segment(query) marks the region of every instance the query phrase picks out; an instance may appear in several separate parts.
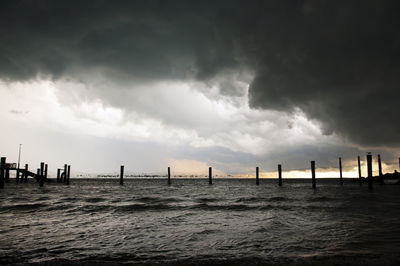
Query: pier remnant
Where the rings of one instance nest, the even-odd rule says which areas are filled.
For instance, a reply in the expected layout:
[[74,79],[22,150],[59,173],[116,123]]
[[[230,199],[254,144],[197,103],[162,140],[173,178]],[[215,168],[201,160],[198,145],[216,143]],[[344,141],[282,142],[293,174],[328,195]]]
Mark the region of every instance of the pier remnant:
[[209,167],[209,185],[212,185],[212,167]]
[[16,183],[19,183],[20,177],[19,179],[20,175],[19,166],[16,170]]
[[61,174],[61,170],[59,167],[57,170],[57,177],[56,182],[59,183],[60,181]]
[[24,183],[26,183],[28,178],[28,164],[25,164],[25,168],[24,179]]
[[4,178],[6,161],[6,157],[1,157],[0,166],[0,189],[4,189]]
[[70,175],[71,165],[68,165],[67,170],[68,168],[66,178],[66,185],[69,185],[70,183]]
[[121,165],[120,168],[120,185],[123,185],[123,181],[124,171],[124,165]]
[[378,163],[379,175],[380,185],[383,185],[384,183],[384,179],[382,171],[381,158],[380,154],[378,154]]
[[40,187],[43,187],[44,181],[44,167],[45,163],[43,162],[41,162],[40,167]]
[[315,161],[311,161],[311,165],[312,181],[312,188],[314,189],[316,188],[316,184],[315,171]]
[[281,164],[278,164],[278,185],[281,186],[282,186],[282,168]]
[[44,173],[44,178],[47,179],[48,173],[48,164],[45,164]]
[[61,176],[61,182],[66,182],[67,172],[67,164],[64,164],[64,172]]
[[256,185],[259,185],[259,167],[256,167]]
[[362,183],[362,180],[361,169],[360,156],[356,157],[358,158],[358,168],[359,180],[359,184],[361,187]]
[[167,171],[168,169],[168,185],[171,185],[171,178],[170,171],[170,167],[168,167]]
[[368,182],[369,188],[371,191],[373,187],[372,166],[372,156],[370,152],[368,152],[366,157],[367,159],[367,170]]
[[340,181],[341,187],[343,185],[343,181],[342,170],[342,161],[340,156],[339,158],[339,165],[340,177]]

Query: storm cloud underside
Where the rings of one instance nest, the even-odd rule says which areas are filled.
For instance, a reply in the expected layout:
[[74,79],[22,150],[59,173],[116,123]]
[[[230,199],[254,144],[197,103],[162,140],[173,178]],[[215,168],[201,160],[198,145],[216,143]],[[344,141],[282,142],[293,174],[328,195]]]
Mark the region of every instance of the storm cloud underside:
[[[370,147],[384,146],[397,148],[400,144],[398,114],[400,55],[400,21],[399,17],[400,3],[396,1],[229,1],[2,1],[0,15],[0,78],[4,81],[30,81],[39,79],[72,80],[90,85],[100,81],[95,78],[98,74],[122,90],[126,84],[137,83],[142,85],[165,81],[178,82],[199,82],[205,84],[217,83],[220,95],[230,97],[240,96],[244,92],[236,86],[237,81],[249,82],[248,96],[250,108],[293,113],[300,109],[308,118],[318,120],[325,134],[337,133],[354,144]],[[103,88],[92,91],[95,96],[112,105],[130,105],[109,97],[113,92]]]

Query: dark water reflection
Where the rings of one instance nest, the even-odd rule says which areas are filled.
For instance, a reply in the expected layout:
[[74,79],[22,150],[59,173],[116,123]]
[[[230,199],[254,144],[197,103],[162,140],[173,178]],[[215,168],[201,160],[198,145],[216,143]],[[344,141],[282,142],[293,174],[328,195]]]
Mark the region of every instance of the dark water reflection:
[[113,264],[123,263],[164,264],[309,264],[397,264],[400,260],[400,186],[376,186],[373,192],[369,192],[366,186],[360,188],[357,182],[348,182],[342,187],[335,181],[319,181],[317,190],[312,190],[310,182],[305,180],[289,180],[280,189],[274,180],[261,180],[261,186],[255,186],[254,180],[215,180],[214,185],[209,186],[206,179],[188,180],[176,180],[168,187],[165,180],[149,180],[126,180],[124,186],[119,186],[118,180],[75,180],[69,187],[58,184],[47,184],[41,189],[35,182],[21,185],[10,184],[0,194],[0,263],[84,263],[97,264],[103,261]]

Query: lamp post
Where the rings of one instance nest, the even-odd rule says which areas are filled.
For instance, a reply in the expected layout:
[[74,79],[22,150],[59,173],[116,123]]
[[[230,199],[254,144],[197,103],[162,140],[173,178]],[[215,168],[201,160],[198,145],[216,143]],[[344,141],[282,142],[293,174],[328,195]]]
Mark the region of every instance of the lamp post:
[[21,150],[22,144],[19,144],[19,148],[18,163],[18,167],[17,167],[19,170],[20,166],[20,160]]

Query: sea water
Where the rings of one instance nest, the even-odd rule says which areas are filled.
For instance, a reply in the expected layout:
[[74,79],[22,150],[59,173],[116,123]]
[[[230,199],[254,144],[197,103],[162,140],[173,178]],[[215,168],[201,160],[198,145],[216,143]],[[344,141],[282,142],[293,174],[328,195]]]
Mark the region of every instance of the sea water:
[[91,265],[100,264],[193,265],[285,265],[289,264],[318,265],[400,265],[400,185],[375,185],[371,192],[365,183],[361,188],[357,182],[346,180],[341,187],[338,180],[318,180],[316,189],[312,190],[310,180],[284,180],[283,186],[279,187],[276,180],[260,180],[260,185],[256,187],[254,179],[214,179],[213,185],[208,185],[208,179],[173,179],[170,187],[164,179],[126,179],[124,185],[120,187],[118,179],[72,179],[70,184],[46,183],[42,188],[34,181],[22,184],[10,183],[0,193],[0,264],[87,264]]

